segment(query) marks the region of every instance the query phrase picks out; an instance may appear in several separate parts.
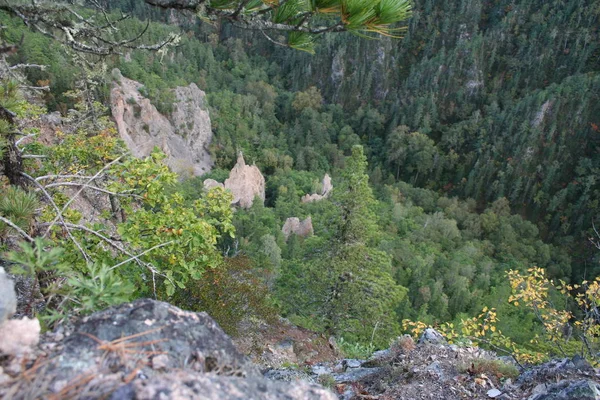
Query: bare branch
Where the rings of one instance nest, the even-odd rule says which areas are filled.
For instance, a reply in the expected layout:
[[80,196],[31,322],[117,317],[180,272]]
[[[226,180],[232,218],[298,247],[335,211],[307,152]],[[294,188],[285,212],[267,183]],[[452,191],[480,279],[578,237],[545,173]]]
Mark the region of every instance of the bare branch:
[[265,31],[261,31],[261,32],[265,37],[266,39],[276,45],[280,46],[289,47],[286,43],[282,43],[275,40],[268,35]]
[[133,197],[141,199],[141,196],[136,195],[132,193],[121,193],[115,192],[95,186],[87,184],[74,182],[55,182],[57,183],[52,183],[45,186],[47,188],[62,186],[73,186],[85,188],[100,192],[111,195],[125,197]]
[[166,9],[172,9],[183,10],[196,11],[201,5],[205,3],[205,0],[144,0],[147,4],[158,7]]
[[15,142],[15,146],[17,146],[23,141],[29,138],[35,137],[36,135],[37,134],[33,133],[22,137]]
[[10,70],[20,69],[29,68],[37,68],[41,70],[45,70],[47,67],[47,65],[29,64],[16,64],[9,67]]
[[[60,219],[62,219],[62,214],[75,199],[85,188],[83,187],[77,191],[65,204],[62,209],[52,222],[46,231],[44,238],[48,235],[52,228],[55,223]],[[98,178],[101,174],[113,165],[120,161],[125,155],[125,154],[112,161],[106,165],[87,181],[86,184],[90,184],[94,180]],[[38,182],[34,180],[37,185],[41,186]]]
[[174,241],[170,241],[168,242],[162,243],[144,251],[141,253],[137,255],[131,256],[130,258],[115,265],[110,268],[109,271],[111,271],[125,264],[135,260],[139,260],[139,256],[140,257],[154,250],[174,243]]
[[31,90],[49,91],[51,87],[47,86],[36,86],[20,85],[21,88]]
[[[75,175],[44,175],[46,176],[42,176],[35,178],[37,182],[38,181],[49,179],[59,179],[57,178],[64,179],[88,179],[92,178],[91,176]],[[96,178],[97,179],[101,177]]]
[[0,11],[4,11],[21,19],[28,26],[32,27],[42,34],[49,37],[70,47],[75,51],[103,56],[114,54],[121,54],[118,49],[123,48],[138,49],[156,51],[174,43],[177,39],[172,36],[156,44],[132,44],[142,37],[148,27],[141,33],[132,38],[116,42],[106,36],[117,29],[114,24],[128,19],[129,15],[124,15],[115,21],[111,21],[106,12],[97,2],[94,3],[102,13],[107,25],[98,25],[92,18],[86,19],[74,9],[67,4],[58,2],[56,4],[40,6],[36,3],[28,4],[12,4],[6,0],[2,0],[0,4]]
[[[174,285],[174,282],[169,277],[162,273],[151,263],[142,261],[139,257],[149,251],[147,251],[136,256],[119,244],[116,239],[110,238],[94,230],[83,225],[59,222],[54,224],[67,228],[78,229],[93,235],[99,238],[120,252],[130,257],[129,261],[135,260],[138,265],[147,269],[152,273],[153,287],[155,297],[156,299],[156,285],[155,276],[157,275],[162,277]],[[44,223],[43,225],[51,225],[48,223]]]
[[[19,174],[26,178],[35,184],[42,192],[51,204],[57,213],[57,217],[62,223],[66,223],[65,222],[62,216],[62,213],[59,208],[54,201],[52,197],[41,184],[34,179],[34,178],[23,172]],[[86,261],[89,262],[90,260],[89,256],[81,246],[78,241],[74,238],[69,229],[65,229],[69,238],[75,245],[81,253]],[[43,237],[46,237],[48,235],[49,231],[48,230]]]
[[23,230],[11,221],[1,216],[0,215],[0,220],[14,229],[29,242],[34,242],[34,239]]

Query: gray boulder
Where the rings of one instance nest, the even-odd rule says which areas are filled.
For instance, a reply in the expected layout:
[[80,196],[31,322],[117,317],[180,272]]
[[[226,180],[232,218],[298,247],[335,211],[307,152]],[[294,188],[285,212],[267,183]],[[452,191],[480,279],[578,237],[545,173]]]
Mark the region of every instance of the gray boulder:
[[545,390],[540,393],[534,394],[527,399],[529,400],[595,400],[600,399],[600,384],[591,380],[564,380],[554,384],[547,386]]
[[[38,370],[35,396],[30,396],[28,389],[31,385],[24,381],[15,381],[12,393],[18,393],[16,400],[49,396],[80,399],[103,398],[118,400],[183,399],[230,400],[245,399],[336,400],[335,394],[320,386],[307,381],[276,382],[262,376],[257,366],[235,348],[233,342],[207,314],[185,311],[167,303],[148,299],[143,299],[109,308],[91,315],[76,323],[71,333],[48,355],[49,362]],[[0,385],[0,397],[9,392],[3,392]]]
[[447,343],[444,337],[438,332],[435,329],[431,328],[427,328],[423,333],[419,339],[417,344],[423,344],[427,343],[436,345],[445,344]]
[[272,381],[262,378],[241,379],[241,378],[210,375],[191,374],[187,372],[181,371],[176,373],[162,376],[148,380],[137,380],[131,384],[121,388],[113,394],[112,399],[130,400],[193,399],[216,400],[278,400],[282,399],[313,400],[336,400],[337,398],[333,393],[317,385],[302,381],[297,381],[288,383]]
[[64,341],[64,350],[57,356],[56,371],[59,378],[69,380],[78,375],[104,369],[111,366],[148,361],[157,356],[167,355],[161,359],[161,367],[166,370],[187,368],[196,371],[241,376],[260,376],[259,371],[245,356],[238,352],[231,340],[208,314],[184,311],[167,303],[148,299],[142,299],[95,313],[83,319],[75,328],[74,332]]
[[2,267],[0,267],[0,325],[9,318],[16,312],[17,302],[13,281],[7,275]]
[[356,382],[360,380],[378,373],[382,371],[382,368],[377,367],[371,368],[348,368],[345,372],[341,373],[333,373],[332,375],[337,383],[349,383]]

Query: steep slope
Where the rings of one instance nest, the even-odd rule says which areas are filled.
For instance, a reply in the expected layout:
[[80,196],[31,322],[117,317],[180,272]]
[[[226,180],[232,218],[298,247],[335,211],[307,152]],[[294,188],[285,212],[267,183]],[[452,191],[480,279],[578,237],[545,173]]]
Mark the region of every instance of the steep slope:
[[212,164],[207,148],[212,138],[211,123],[205,103],[205,93],[193,83],[186,87],[178,87],[174,89],[175,99],[172,113],[168,117],[160,114],[150,100],[143,95],[144,89],[142,84],[122,76],[116,69],[113,73],[115,80],[111,93],[111,109],[120,135],[134,156],[139,157],[148,156],[154,147],[160,148],[167,156],[167,163],[175,172],[185,176],[201,175],[211,170]]

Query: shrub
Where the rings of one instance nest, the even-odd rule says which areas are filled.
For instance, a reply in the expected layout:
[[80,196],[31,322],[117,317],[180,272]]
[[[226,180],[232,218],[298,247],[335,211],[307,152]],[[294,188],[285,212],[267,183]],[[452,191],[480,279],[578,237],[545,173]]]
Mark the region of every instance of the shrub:
[[[33,218],[36,210],[39,205],[38,199],[34,193],[27,192],[15,186],[10,186],[6,189],[2,190],[2,195],[0,199],[0,214],[10,220],[21,229],[26,230]],[[12,229],[0,221],[0,237],[8,233]]]
[[508,363],[501,360],[477,358],[458,366],[459,371],[463,372],[467,372],[474,375],[484,374],[489,376],[493,375],[500,379],[505,378],[515,379],[519,374],[519,370],[514,364]]
[[199,280],[188,284],[188,289],[177,293],[174,298],[174,303],[183,307],[199,311],[205,311],[212,316],[227,333],[233,335],[237,334],[239,322],[248,317],[256,317],[271,322],[275,322],[276,312],[270,301],[267,287],[263,282],[259,272],[252,265],[249,258],[242,256],[231,258],[226,258],[218,267],[207,269]]
[[340,349],[346,358],[366,359],[370,357],[375,350],[374,344],[364,344],[356,342],[350,342],[346,341],[343,337],[340,337],[337,342]]

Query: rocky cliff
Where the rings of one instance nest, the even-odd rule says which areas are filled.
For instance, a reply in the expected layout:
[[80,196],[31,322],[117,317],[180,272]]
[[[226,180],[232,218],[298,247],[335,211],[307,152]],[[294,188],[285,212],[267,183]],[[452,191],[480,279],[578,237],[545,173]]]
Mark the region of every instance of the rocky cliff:
[[208,179],[203,182],[205,189],[209,189],[213,187],[222,187],[232,192],[233,196],[232,204],[248,209],[252,206],[253,202],[256,197],[260,198],[263,203],[265,199],[265,179],[257,166],[253,165],[250,166],[246,164],[242,153],[239,153],[236,164],[230,172],[228,179],[225,180],[224,184],[216,181],[212,179]]
[[313,235],[314,233],[311,216],[308,216],[305,220],[301,221],[298,217],[293,217],[287,218],[282,228],[282,232],[286,240],[286,242],[291,234],[294,234],[303,237],[307,237]]
[[333,190],[333,186],[331,181],[331,177],[326,173],[322,181],[321,189],[320,193],[306,194],[301,199],[302,203],[309,203],[315,201],[319,201],[329,196]]
[[[272,327],[247,328],[235,344],[207,314],[185,311],[166,303],[148,299],[141,299],[105,309],[44,334],[38,344],[39,324],[36,320],[0,320],[0,398],[13,399],[47,398],[137,400],[147,399],[266,400],[343,400],[386,399],[409,400],[419,399],[580,400],[597,400],[600,396],[600,370],[592,367],[582,357],[566,358],[520,370],[512,359],[475,347],[450,345],[434,329],[428,328],[416,343],[407,335],[397,338],[388,349],[375,352],[367,359],[335,359],[339,352],[335,340],[281,322]],[[0,309],[8,310],[8,317],[14,309],[14,297],[0,296]],[[0,283],[12,295],[12,285],[0,271]],[[239,350],[245,349],[252,355],[252,360]]]
[[154,147],[160,148],[167,156],[167,164],[176,172],[186,176],[201,175],[211,170],[212,162],[207,149],[212,139],[211,124],[205,101],[205,93],[193,83],[186,87],[179,87],[174,90],[176,100],[173,106],[173,112],[168,116],[162,115],[150,101],[140,93],[144,85],[122,76],[119,70],[113,70],[114,81],[111,93],[111,109],[120,135],[133,155],[138,157],[148,156]]
[[39,398],[74,399],[154,400],[167,399],[244,400],[248,399],[263,400],[287,399],[292,400],[336,400],[336,395],[321,386],[305,381],[287,383],[270,380],[262,376],[258,367],[236,349],[232,341],[206,313],[187,312],[169,304],[148,299],[144,299],[103,310],[77,321],[74,326],[45,334],[39,346],[32,342],[27,353],[15,356],[0,349],[0,398],[21,399]]

